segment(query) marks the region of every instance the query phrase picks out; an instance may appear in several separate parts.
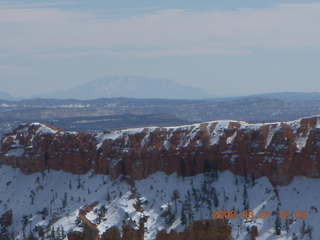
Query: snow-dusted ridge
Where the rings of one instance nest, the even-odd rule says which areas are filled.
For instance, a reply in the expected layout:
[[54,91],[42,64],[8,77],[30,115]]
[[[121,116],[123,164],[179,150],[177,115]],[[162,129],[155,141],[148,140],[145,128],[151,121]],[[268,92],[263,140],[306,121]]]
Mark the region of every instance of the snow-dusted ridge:
[[[189,133],[182,136],[181,141],[178,145],[186,147],[191,140],[195,139],[200,131],[204,131],[203,126],[206,126],[206,130],[210,137],[210,144],[213,145],[219,144],[220,138],[225,135],[225,130],[230,130],[234,129],[243,130],[257,130],[264,126],[268,126],[268,133],[265,148],[269,146],[275,133],[281,129],[285,125],[290,126],[295,137],[297,149],[301,151],[305,146],[311,129],[320,128],[320,115],[307,118],[302,118],[297,120],[285,122],[263,123],[248,123],[243,121],[227,120],[219,120],[180,126],[164,127],[157,127],[135,128],[111,131],[107,133],[101,133],[97,135],[98,147],[102,146],[103,141],[108,140],[115,140],[121,138],[125,135],[131,135],[139,133],[144,133],[146,138],[151,133],[149,132],[160,131],[169,133],[165,142],[168,143],[173,132],[178,131],[185,131]],[[301,122],[309,119],[316,119],[316,125],[307,125],[308,132],[301,132]],[[228,137],[227,144],[232,144],[236,133],[232,137]],[[143,139],[145,144],[147,140],[149,139]]]
[[[268,132],[267,141],[265,147],[267,148],[270,144],[275,132],[280,130],[281,127],[285,124],[290,126],[295,137],[296,143],[298,150],[302,150],[305,145],[311,129],[320,128],[320,116],[315,116],[308,118],[303,118],[293,121],[269,123],[248,123],[243,121],[227,120],[222,120],[212,121],[181,126],[163,127],[156,127],[134,128],[110,131],[106,133],[100,133],[96,135],[97,147],[100,148],[105,140],[115,140],[122,138],[126,135],[132,135],[141,133],[145,135],[144,142],[146,144],[148,140],[148,136],[151,132],[160,131],[169,133],[165,141],[168,142],[174,131],[185,131],[189,133],[182,137],[179,146],[187,146],[189,141],[195,139],[200,131],[204,131],[204,125],[208,129],[206,129],[210,137],[210,144],[215,145],[219,143],[219,139],[225,134],[225,130],[235,129],[250,130],[257,130],[264,126],[268,126]],[[47,134],[63,133],[64,131],[48,125],[37,122],[24,126],[17,131],[21,134],[25,134],[32,128],[37,128],[36,133]],[[301,132],[301,122],[307,119],[316,119],[316,125],[307,125],[307,132]],[[235,136],[229,137],[228,144],[232,144]],[[76,132],[65,131],[68,133],[75,134]]]
[[[98,173],[111,174],[114,179],[123,174],[139,179],[144,178],[158,171],[162,171],[168,174],[175,172],[188,176],[207,171],[208,166],[216,166],[221,170],[229,170],[238,174],[252,174],[256,177],[268,176],[276,184],[288,184],[293,176],[302,175],[312,177],[320,177],[320,163],[316,160],[320,158],[320,116],[316,116],[288,122],[265,123],[253,124],[240,121],[228,120],[221,120],[174,127],[149,127],[118,130],[97,134],[82,133],[65,131],[48,125],[37,123],[21,126],[12,132],[5,135],[3,139],[0,157],[0,162],[20,168],[25,174],[44,170],[48,168],[79,174],[83,174],[92,169]],[[281,170],[281,175],[277,174]]]

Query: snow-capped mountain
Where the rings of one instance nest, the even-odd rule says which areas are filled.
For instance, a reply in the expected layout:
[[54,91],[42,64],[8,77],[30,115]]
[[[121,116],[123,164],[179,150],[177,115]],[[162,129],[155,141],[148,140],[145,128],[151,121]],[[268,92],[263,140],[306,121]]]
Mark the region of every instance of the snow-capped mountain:
[[[222,224],[210,239],[229,239],[228,230],[234,239],[320,239],[319,222],[320,192],[318,188],[320,181],[320,117],[311,117],[289,122],[254,124],[235,121],[215,121],[177,127],[155,127],[130,129],[93,134],[66,131],[47,125],[36,123],[21,126],[12,132],[5,135],[1,142],[0,167],[0,215],[1,239],[140,239],[156,240],[171,239],[208,239],[197,221],[202,219],[208,231],[218,224]],[[185,231],[189,237],[181,237],[176,231],[181,232]],[[224,224],[211,218],[219,218],[226,219]]]
[[137,98],[154,98],[177,99],[201,99],[213,97],[202,89],[183,85],[172,80],[164,79],[157,79],[144,77],[128,76],[122,77],[109,77],[95,80],[71,89],[38,96],[43,98],[70,99],[68,98],[87,100],[87,99],[108,98],[116,97]]

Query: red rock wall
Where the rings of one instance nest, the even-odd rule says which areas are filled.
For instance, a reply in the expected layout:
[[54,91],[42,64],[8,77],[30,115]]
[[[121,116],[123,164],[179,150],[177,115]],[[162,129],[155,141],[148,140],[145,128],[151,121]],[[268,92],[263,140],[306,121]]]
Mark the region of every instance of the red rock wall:
[[162,171],[168,174],[176,172],[183,176],[189,176],[216,168],[222,171],[229,170],[237,174],[258,178],[264,176],[268,177],[274,184],[288,184],[294,176],[301,175],[309,177],[320,177],[320,122],[318,117],[312,117],[290,122],[261,124],[249,124],[244,122],[228,121],[211,122],[171,128],[151,128],[123,130],[97,135],[65,131],[41,124],[33,124],[21,126],[12,132],[5,135],[2,139],[1,144],[0,163],[20,168],[23,173],[29,174],[47,169],[60,170],[77,174],[87,173],[91,169],[100,174],[109,174],[114,179],[122,174],[130,176],[134,179],[142,179],[155,172]]
[[182,232],[177,232],[173,229],[169,234],[164,230],[157,233],[156,240],[196,240],[194,239],[201,240],[232,240],[231,231],[231,227],[225,219],[219,219],[215,220],[211,219],[212,220],[202,220],[196,221],[192,223]]

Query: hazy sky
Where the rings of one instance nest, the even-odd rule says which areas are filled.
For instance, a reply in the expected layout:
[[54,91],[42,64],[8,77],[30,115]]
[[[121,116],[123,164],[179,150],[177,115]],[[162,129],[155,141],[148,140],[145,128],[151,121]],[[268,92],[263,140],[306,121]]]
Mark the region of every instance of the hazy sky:
[[242,0],[202,0],[198,1],[190,0],[130,0],[62,1],[58,0],[52,1],[0,1],[0,91],[6,91],[17,97],[26,96],[69,88],[105,76],[125,75],[146,76],[158,78],[168,78],[184,84],[203,88],[213,95],[226,96],[285,91],[303,91],[307,92],[320,91],[320,1]]

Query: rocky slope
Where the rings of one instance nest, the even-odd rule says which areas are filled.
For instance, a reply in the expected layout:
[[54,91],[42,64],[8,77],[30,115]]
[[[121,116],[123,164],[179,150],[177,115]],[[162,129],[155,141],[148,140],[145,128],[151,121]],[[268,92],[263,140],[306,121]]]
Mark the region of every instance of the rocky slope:
[[43,171],[47,169],[60,170],[77,174],[84,174],[91,170],[96,173],[109,175],[114,179],[121,175],[129,176],[133,179],[142,179],[156,172],[160,171],[170,174],[176,172],[182,176],[191,176],[214,169],[222,171],[229,170],[238,175],[247,176],[255,179],[264,176],[268,177],[274,185],[288,185],[294,176],[320,177],[320,117],[311,117],[289,122],[254,124],[235,121],[215,121],[177,127],[157,127],[130,129],[94,134],[64,131],[44,124],[36,123],[21,126],[12,132],[5,135],[1,142],[0,163],[21,169],[23,173],[29,174]]

